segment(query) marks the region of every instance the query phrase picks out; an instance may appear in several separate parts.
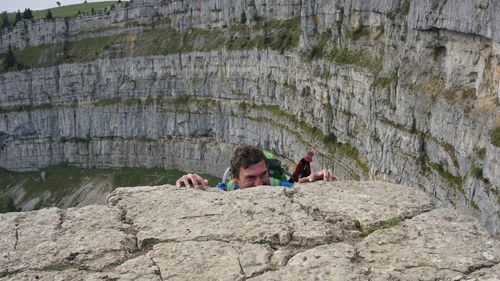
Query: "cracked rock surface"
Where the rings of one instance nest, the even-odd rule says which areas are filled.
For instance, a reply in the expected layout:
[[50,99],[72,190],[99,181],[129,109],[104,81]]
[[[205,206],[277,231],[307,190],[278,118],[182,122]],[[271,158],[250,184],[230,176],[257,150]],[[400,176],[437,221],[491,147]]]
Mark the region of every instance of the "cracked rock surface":
[[500,242],[483,229],[475,219],[461,215],[450,209],[435,209],[427,195],[413,188],[380,182],[319,182],[299,185],[293,190],[276,187],[259,187],[230,192],[213,189],[205,191],[166,186],[119,188],[108,196],[108,206],[90,206],[79,209],[64,210],[53,208],[24,213],[12,213],[0,215],[0,280],[437,280],[500,280]]

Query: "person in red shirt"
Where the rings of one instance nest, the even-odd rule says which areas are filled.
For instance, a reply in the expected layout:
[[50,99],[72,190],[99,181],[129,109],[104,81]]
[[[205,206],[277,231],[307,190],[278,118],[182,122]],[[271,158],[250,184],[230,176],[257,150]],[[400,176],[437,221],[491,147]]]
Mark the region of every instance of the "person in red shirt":
[[[308,148],[303,158],[298,161],[297,165],[293,174],[289,181],[290,182],[306,182],[310,181],[310,177],[311,173],[310,163],[312,162],[314,155],[314,151],[312,148]],[[332,179],[336,181],[336,178],[332,173]]]

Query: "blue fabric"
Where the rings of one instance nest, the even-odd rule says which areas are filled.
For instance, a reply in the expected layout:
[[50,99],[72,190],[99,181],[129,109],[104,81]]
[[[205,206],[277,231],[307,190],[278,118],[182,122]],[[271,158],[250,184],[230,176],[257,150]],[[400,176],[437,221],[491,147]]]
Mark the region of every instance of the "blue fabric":
[[294,184],[295,183],[291,183],[287,181],[280,181],[279,186],[290,188],[293,188]]
[[[285,181],[279,181],[278,187],[279,186],[290,188],[293,188],[293,185],[295,184]],[[225,191],[227,191],[227,184],[224,182],[219,182],[216,187]],[[235,183],[234,186],[233,190],[237,190],[240,189],[239,185]],[[272,181],[272,179],[269,180]]]

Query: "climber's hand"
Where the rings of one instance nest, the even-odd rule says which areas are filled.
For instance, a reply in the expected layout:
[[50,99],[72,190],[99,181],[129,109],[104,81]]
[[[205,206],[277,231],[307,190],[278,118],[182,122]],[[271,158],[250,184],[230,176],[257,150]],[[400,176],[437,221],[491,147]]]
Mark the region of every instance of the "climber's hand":
[[[323,177],[322,179],[325,181],[332,181],[337,180],[337,178],[330,169],[325,169],[322,171]],[[321,181],[321,178],[320,179]]]
[[325,169],[323,170],[318,172],[314,172],[310,175],[306,177],[300,178],[299,181],[301,183],[318,181],[319,180],[330,181],[337,180],[336,176],[334,175],[330,169]]
[[209,187],[208,182],[209,181],[205,179],[197,174],[194,174],[191,173],[184,175],[176,181],[176,186],[179,187],[197,188],[206,190]]

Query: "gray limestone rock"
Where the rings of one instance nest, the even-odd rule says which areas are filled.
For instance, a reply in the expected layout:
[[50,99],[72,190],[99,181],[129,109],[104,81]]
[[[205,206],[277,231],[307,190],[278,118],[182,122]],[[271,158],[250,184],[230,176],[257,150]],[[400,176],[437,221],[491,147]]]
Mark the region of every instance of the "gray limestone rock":
[[475,221],[447,209],[437,209],[428,213],[422,214],[410,220],[405,221],[393,228],[379,231],[369,236],[358,245],[359,256],[363,258],[362,266],[364,270],[370,271],[375,280],[386,280],[392,278],[403,280],[415,280],[419,275],[422,280],[434,280],[438,278],[444,280],[465,280],[466,276],[479,269],[486,268],[490,274],[496,274],[494,270],[488,269],[498,264],[500,242],[490,237]]
[[213,278],[219,280],[242,280],[263,271],[267,268],[272,251],[267,245],[251,244],[244,244],[237,242],[204,241],[204,242],[187,241],[179,243],[163,243],[155,246],[148,255],[156,264],[161,272],[161,275],[164,280],[202,280],[208,278]]
[[[491,233],[500,234],[500,206],[497,201],[500,182],[500,150],[494,138],[499,125],[500,74],[498,70],[500,49],[499,2],[489,0],[467,1],[404,1],[258,0],[254,1],[204,0],[160,1],[148,0],[118,5],[108,13],[86,14],[65,19],[25,21],[1,32],[0,52],[5,52],[9,45],[20,50],[28,46],[73,43],[86,39],[141,33],[153,26],[159,30],[174,29],[182,33],[194,28],[219,31],[228,37],[244,11],[248,20],[300,18],[300,40],[296,49],[283,51],[270,49],[231,49],[221,45],[209,51],[182,51],[176,54],[117,58],[112,53],[94,61],[70,63],[0,74],[0,167],[17,171],[33,170],[65,162],[82,167],[161,167],[201,171],[220,176],[225,169],[234,145],[242,143],[252,144],[273,150],[292,160],[300,159],[306,146],[314,146],[318,152],[313,168],[330,167],[343,180],[363,180],[379,178],[393,182],[426,189],[436,203],[454,207],[462,213],[478,217]],[[325,44],[336,54],[312,59],[308,56],[330,30],[331,35]],[[29,209],[37,205],[37,198],[25,198],[23,204]],[[189,100],[181,111],[174,101],[180,96]],[[114,44],[111,49],[127,50],[128,42]]]
[[[108,195],[108,206],[91,206],[64,210],[53,208],[32,212],[0,214],[0,280],[270,280],[437,280],[499,280],[500,242],[489,234],[475,219],[457,213],[450,209],[435,209],[426,193],[408,187],[380,182],[318,182],[302,184],[293,189],[273,187],[257,187],[230,192],[211,189],[206,191],[168,186],[120,188]],[[398,218],[395,224],[384,224],[392,218]]]
[[[306,184],[300,185],[301,189],[294,197],[294,202],[299,204],[304,208],[315,211],[321,216],[323,220],[352,226],[354,220],[360,223],[360,227],[366,227],[374,225],[379,222],[394,219],[400,219],[411,218],[421,213],[426,212],[434,208],[432,203],[428,196],[422,191],[394,184],[371,182],[339,182],[335,183],[319,182],[311,187]],[[323,190],[319,193],[317,189]]]
[[131,235],[126,233],[127,225],[121,222],[119,214],[103,206],[89,206],[79,209],[71,209],[63,210],[55,208],[44,209],[36,212],[13,213],[1,215],[1,221],[4,226],[1,230],[3,239],[2,244],[2,254],[0,264],[0,272],[9,272],[22,271],[30,269],[44,270],[48,271],[74,267],[88,268],[94,270],[99,270],[124,259],[126,255],[136,249],[135,238]]
[[[267,242],[284,245],[291,242],[291,235],[294,230],[290,228],[290,221],[298,225],[307,225],[307,228],[298,226],[306,235],[307,240],[295,242],[300,243],[324,243],[329,240],[338,238],[338,230],[332,233],[329,227],[314,221],[314,219],[301,211],[298,205],[291,204],[283,188],[260,187],[228,193],[218,190],[203,191],[197,190],[181,189],[166,187],[151,187],[141,188],[139,193],[129,189],[116,189],[109,198],[111,205],[126,210],[127,218],[134,223],[134,227],[138,230],[138,241],[142,245],[150,240],[169,241],[186,241],[190,240],[199,241],[215,240],[222,241],[250,241],[254,243]],[[252,195],[260,193],[266,188],[268,192],[256,201]],[[176,208],[163,208],[172,205]],[[241,225],[242,220],[247,222]]]
[[287,265],[282,269],[277,270],[273,268],[267,272],[255,278],[248,279],[253,281],[262,280],[335,280],[333,281],[349,280],[351,270],[352,262],[356,255],[355,247],[342,243],[336,244],[322,245],[298,254],[289,260]]

